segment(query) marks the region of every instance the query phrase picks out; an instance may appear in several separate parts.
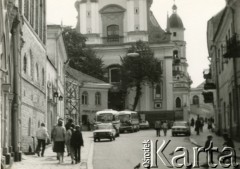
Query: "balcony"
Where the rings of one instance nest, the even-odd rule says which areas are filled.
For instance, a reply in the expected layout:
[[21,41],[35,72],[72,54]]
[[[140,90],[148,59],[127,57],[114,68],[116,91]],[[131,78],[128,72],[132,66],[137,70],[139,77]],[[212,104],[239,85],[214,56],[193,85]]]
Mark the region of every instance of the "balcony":
[[177,57],[178,58],[174,58],[173,63],[173,65],[179,65],[181,61],[181,59]]
[[216,89],[216,85],[213,83],[206,83],[204,86],[204,90],[212,90]]
[[207,69],[203,71],[203,75],[204,79],[211,79],[212,77],[211,71],[208,69]]
[[185,73],[179,70],[173,70],[173,76],[177,76],[178,75],[183,76],[184,74]]
[[207,103],[213,103],[214,100],[212,99],[214,99],[213,92],[202,92],[202,94],[204,98],[204,102]]
[[225,57],[223,58],[229,58],[240,57],[240,35],[236,34],[234,34],[227,42],[226,48],[226,52],[223,56]]
[[123,39],[124,37],[123,36],[115,35],[110,35],[112,36],[102,37],[104,45],[105,44],[111,44],[109,45],[113,44],[116,44],[123,43]]

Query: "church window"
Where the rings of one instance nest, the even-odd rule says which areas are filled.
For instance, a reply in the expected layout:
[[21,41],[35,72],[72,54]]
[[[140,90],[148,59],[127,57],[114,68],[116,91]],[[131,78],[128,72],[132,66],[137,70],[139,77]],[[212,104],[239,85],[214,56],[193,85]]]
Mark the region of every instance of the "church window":
[[88,103],[88,94],[85,90],[82,94],[82,103],[83,105],[87,105]]
[[119,42],[119,26],[117,25],[109,25],[107,28],[107,38],[108,42]]
[[42,70],[42,83],[43,87],[45,83],[45,72],[43,68]]
[[35,71],[35,78],[38,83],[39,79],[39,70],[38,63],[36,63],[35,67],[36,65],[35,69],[36,73]]
[[177,36],[177,32],[173,32],[173,36],[176,37]]
[[119,83],[120,81],[120,69],[118,68],[111,68],[110,71],[110,83]]
[[181,108],[182,106],[181,99],[178,97],[177,96],[175,103],[176,101],[176,108]]
[[34,8],[35,10],[34,5],[35,7],[34,2],[36,1],[31,0],[30,3],[30,23],[33,28],[34,24],[34,13],[35,11]]
[[155,86],[155,98],[162,98],[162,82],[161,82]]
[[101,105],[101,93],[99,92],[98,91],[95,95],[95,105]]
[[39,22],[38,24],[39,20],[38,21],[39,13],[39,0],[36,0],[35,7],[36,10],[34,11],[36,12],[35,17],[36,15],[35,24],[35,30],[38,35],[39,27],[38,29],[39,25]]
[[31,136],[31,118],[29,118],[28,125],[28,136]]
[[199,98],[196,94],[194,97],[193,95],[193,105],[199,105]]
[[178,52],[179,51],[175,50],[174,49],[173,54],[174,59],[179,58],[178,53]]
[[27,60],[26,53],[23,60],[23,68],[25,75],[27,72]]

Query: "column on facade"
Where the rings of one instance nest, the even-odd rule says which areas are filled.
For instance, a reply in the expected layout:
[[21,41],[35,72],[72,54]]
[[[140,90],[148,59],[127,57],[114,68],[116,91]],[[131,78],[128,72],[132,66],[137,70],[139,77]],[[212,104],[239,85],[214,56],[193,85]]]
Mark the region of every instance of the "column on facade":
[[168,110],[172,110],[173,108],[173,83],[172,70],[173,72],[172,67],[172,63],[173,61],[172,56],[165,56],[164,59],[165,64],[164,65],[165,75],[164,73],[165,78],[165,82],[166,94],[166,109]]
[[148,25],[147,20],[148,20],[147,17],[147,1],[145,0],[139,0],[139,22],[140,30],[143,31],[147,31],[147,23]]

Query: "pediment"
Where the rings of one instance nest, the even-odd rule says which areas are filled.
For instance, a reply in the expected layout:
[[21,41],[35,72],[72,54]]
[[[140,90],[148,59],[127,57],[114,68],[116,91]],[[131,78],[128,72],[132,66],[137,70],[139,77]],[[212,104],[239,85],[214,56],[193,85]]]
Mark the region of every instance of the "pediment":
[[106,13],[119,13],[124,12],[127,10],[122,7],[118,5],[111,4],[109,5],[108,5],[102,8],[99,12],[103,14]]

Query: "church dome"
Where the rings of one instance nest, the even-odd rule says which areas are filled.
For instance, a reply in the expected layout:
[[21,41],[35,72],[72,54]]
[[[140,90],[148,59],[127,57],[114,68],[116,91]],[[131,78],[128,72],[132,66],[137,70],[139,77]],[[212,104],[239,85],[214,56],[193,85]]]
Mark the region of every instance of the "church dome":
[[173,13],[170,17],[169,20],[169,24],[170,28],[178,28],[182,29],[184,28],[183,23],[181,19],[177,13],[177,6],[174,4],[172,8],[173,9]]

